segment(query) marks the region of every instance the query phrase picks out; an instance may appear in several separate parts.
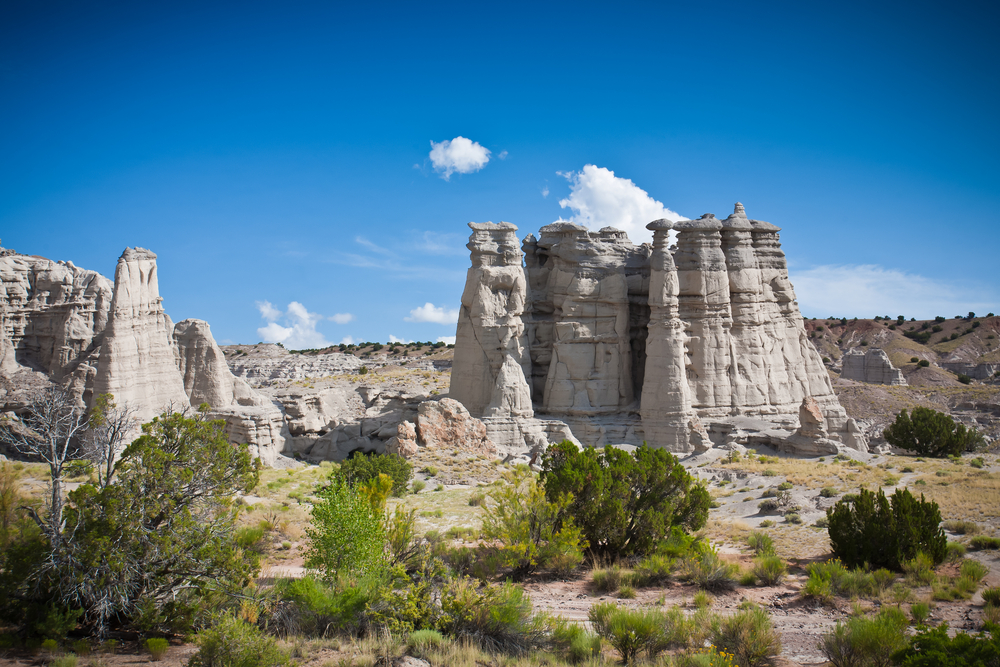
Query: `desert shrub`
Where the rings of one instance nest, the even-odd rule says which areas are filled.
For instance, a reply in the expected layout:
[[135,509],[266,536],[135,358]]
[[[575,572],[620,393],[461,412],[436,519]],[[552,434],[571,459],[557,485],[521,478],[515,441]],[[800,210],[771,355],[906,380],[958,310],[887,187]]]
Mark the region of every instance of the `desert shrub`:
[[863,489],[853,500],[841,500],[834,507],[827,510],[829,525],[828,530],[833,550],[846,564],[853,566],[864,564],[898,570],[903,561],[914,558],[919,551],[926,554],[937,564],[945,558],[947,541],[941,526],[940,512],[936,503],[925,500],[923,496],[918,500],[906,489],[898,489],[888,500],[881,489],[876,493]]
[[484,511],[481,535],[485,543],[496,546],[498,556],[515,577],[523,577],[538,568],[556,564],[563,571],[571,570],[583,560],[583,550],[587,545],[571,516],[563,516],[573,497],[561,494],[553,502],[547,498],[545,490],[528,468],[518,468],[507,474],[505,484],[493,487]]
[[634,575],[634,583],[638,586],[652,586],[663,585],[670,579],[674,565],[673,559],[667,556],[659,554],[653,554],[644,558],[636,565]]
[[911,363],[917,363],[919,362],[919,358],[917,357],[911,357],[910,360]]
[[146,640],[145,645],[150,654],[153,661],[159,661],[165,656],[169,648],[169,641],[164,638],[151,638]]
[[332,582],[325,582],[311,576],[282,581],[277,588],[277,596],[286,603],[286,608],[279,607],[275,618],[271,621],[266,621],[262,624],[277,631],[291,631],[313,636],[325,636],[330,630],[335,629],[346,634],[357,634],[365,625],[365,611],[370,601],[376,599],[377,579],[352,579],[345,577]]
[[410,632],[407,638],[407,648],[410,653],[418,658],[423,658],[431,651],[438,650],[445,644],[446,640],[440,632],[432,629],[424,629]]
[[365,484],[377,478],[379,474],[386,474],[392,481],[392,495],[399,497],[405,494],[407,486],[413,474],[411,464],[404,458],[396,454],[375,454],[367,455],[356,453],[342,462],[336,476],[351,486],[357,486]]
[[721,651],[731,654],[740,667],[756,667],[769,663],[773,657],[779,654],[781,650],[780,636],[774,628],[769,615],[765,610],[756,604],[748,603],[741,605],[742,609],[729,617],[717,617],[712,621],[711,639],[714,646]]
[[990,536],[976,535],[969,542],[970,547],[975,550],[996,550],[1000,549],[1000,538]]
[[981,562],[971,559],[967,559],[962,562],[960,569],[960,576],[969,578],[973,580],[978,584],[989,572],[989,568]]
[[941,457],[959,454],[964,451],[972,451],[981,445],[982,437],[975,429],[967,429],[964,425],[956,423],[949,415],[928,408],[918,407],[912,409],[912,416],[904,409],[897,416],[895,421],[884,430],[883,436],[889,444],[924,456]]
[[959,542],[954,542],[948,541],[946,549],[946,560],[950,562],[957,561],[965,557],[967,550],[965,545]]
[[752,531],[747,538],[747,542],[750,549],[758,556],[765,556],[774,555],[775,551],[773,539],[766,533],[762,531]]
[[54,658],[50,664],[50,667],[76,667],[78,663],[78,656],[72,652],[64,655]]
[[796,524],[801,524],[802,522],[800,515],[796,512],[788,512],[784,517],[786,523]]
[[619,565],[612,565],[606,568],[595,568],[592,573],[592,582],[595,589],[601,592],[611,592],[616,590],[626,581],[631,582],[631,573],[623,570]]
[[621,657],[624,664],[632,665],[640,652],[644,652],[651,659],[668,648],[686,645],[690,640],[688,628],[689,623],[680,609],[674,608],[668,611],[647,608],[643,609],[630,609],[620,608],[613,603],[599,603],[591,608],[589,616],[592,626],[597,634],[607,640]]
[[319,500],[313,507],[310,526],[306,528],[308,543],[305,562],[307,567],[320,570],[328,580],[344,574],[372,574],[383,570],[387,564],[387,537],[382,511],[374,506],[359,488],[350,486],[335,470],[329,477],[328,484],[317,492]]
[[494,653],[522,654],[541,645],[546,638],[544,619],[533,615],[530,599],[522,588],[508,582],[501,585],[490,584],[480,587],[468,577],[447,581],[440,592],[441,618],[440,627],[443,632],[459,640],[469,641],[479,646],[483,650]]
[[736,576],[739,569],[736,564],[726,562],[719,557],[717,549],[707,542],[703,542],[684,559],[681,566],[681,577],[686,580],[696,585],[701,589],[713,592],[727,590],[734,588],[736,584]]
[[971,459],[969,463],[970,466],[979,469],[983,468],[985,465],[985,460],[981,457],[976,457]]
[[762,501],[758,504],[759,513],[763,514],[768,513],[776,512],[779,508],[779,504],[777,500],[772,498],[769,498]]
[[924,625],[926,622],[930,615],[930,604],[923,602],[913,603],[910,608],[910,615],[914,624],[919,625]]
[[619,599],[634,599],[636,596],[636,590],[633,586],[629,585],[624,585],[619,588],[618,595]]
[[756,557],[752,570],[753,576],[763,585],[772,586],[780,583],[787,571],[786,565],[779,557],[772,555],[766,555]]
[[568,440],[548,448],[543,460],[541,479],[550,502],[558,502],[564,495],[572,498],[564,513],[580,527],[593,552],[612,558],[628,555],[651,553],[655,545],[668,535],[674,526],[696,531],[705,524],[711,499],[707,490],[695,481],[674,456],[664,449],[641,446],[632,453],[609,446],[602,450],[586,447],[581,450]]
[[968,665],[994,665],[1000,663],[1000,634],[991,630],[973,636],[960,631],[953,637],[949,636],[947,623],[937,627],[921,629],[910,641],[908,645],[901,647],[894,657],[896,664],[902,667],[964,667]]
[[983,590],[981,594],[983,599],[986,604],[996,606],[1000,606],[1000,588],[996,587],[991,587]]
[[838,493],[836,489],[832,487],[824,487],[820,492],[820,496],[825,498],[829,498],[834,497],[838,495]]
[[963,374],[957,374],[957,380],[961,383],[966,385],[971,384],[972,379],[970,376]]
[[906,618],[901,613],[890,613],[889,609],[898,612],[895,608],[888,608],[873,616],[855,616],[836,624],[833,630],[824,635],[820,642],[819,647],[833,667],[858,667],[862,665],[876,667],[887,667],[892,664],[892,656],[906,646]]
[[759,526],[763,528],[773,527],[776,523],[772,520],[768,519],[760,522]]
[[469,498],[468,503],[471,506],[481,506],[484,504],[486,497],[484,493],[480,492],[477,492],[472,494]]
[[975,521],[959,520],[949,520],[942,523],[942,525],[947,531],[962,535],[973,535],[980,532],[980,527]]
[[779,491],[785,490],[789,490],[793,488],[793,484],[790,484],[792,483],[786,481],[781,483],[777,487]]
[[901,563],[901,568],[906,575],[907,580],[916,584],[931,584],[935,579],[935,575],[933,570],[934,562],[930,557],[923,553],[917,553],[913,558]]
[[217,617],[211,625],[196,636],[195,641],[199,648],[189,661],[189,667],[275,667],[287,664],[288,658],[278,647],[274,639],[262,633],[259,628],[227,614]]
[[559,618],[555,618],[551,624],[551,638],[552,642],[566,660],[572,663],[578,663],[600,654],[601,639],[598,635],[588,632],[582,625]]
[[417,494],[425,488],[427,483],[422,480],[413,480],[411,487],[413,493]]

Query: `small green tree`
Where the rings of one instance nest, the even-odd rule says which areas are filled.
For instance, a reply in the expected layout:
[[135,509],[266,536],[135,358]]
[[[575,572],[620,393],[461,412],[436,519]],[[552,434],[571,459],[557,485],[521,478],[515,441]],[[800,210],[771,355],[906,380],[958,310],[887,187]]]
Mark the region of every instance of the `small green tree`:
[[339,470],[334,474],[350,486],[362,485],[378,478],[379,473],[387,475],[392,479],[392,495],[399,497],[406,493],[407,486],[412,476],[412,465],[404,458],[396,454],[376,454],[366,455],[358,453],[341,462]]
[[912,559],[919,553],[925,553],[936,565],[944,560],[947,550],[947,539],[944,534],[938,505],[932,501],[926,501],[922,494],[918,501],[907,489],[899,489],[888,499],[880,488],[877,493],[863,489],[852,498],[839,501],[834,507],[827,510],[829,536],[834,553],[848,566],[857,567],[867,563],[874,568],[885,567],[899,572],[903,562]]
[[549,448],[543,460],[541,479],[550,502],[558,502],[561,497],[570,495],[572,499],[565,512],[582,531],[592,551],[611,558],[628,555],[648,553],[677,526],[696,531],[705,525],[711,500],[708,491],[691,477],[675,457],[664,449],[641,446],[632,453],[609,446],[603,449],[585,448],[581,451],[571,441],[564,441]]
[[964,425],[956,423],[949,415],[927,408],[918,407],[913,409],[911,415],[904,409],[897,416],[896,420],[883,431],[883,436],[889,444],[925,456],[941,458],[960,454],[964,451],[973,451],[981,445],[983,438],[975,429],[967,429]]
[[987,625],[987,630],[976,635],[959,632],[953,637],[949,636],[947,623],[937,627],[923,629],[914,636],[908,645],[903,648],[892,657],[896,664],[905,667],[964,667],[974,665],[993,665],[1000,664],[1000,628],[994,625]]
[[326,579],[332,580],[341,575],[374,575],[384,571],[387,564],[387,536],[382,512],[373,505],[369,497],[362,491],[347,484],[335,471],[328,479],[328,484],[317,492],[320,501],[313,507],[311,524],[306,530],[309,542],[305,563],[307,567],[321,571]]
[[503,565],[511,570],[514,577],[522,577],[540,567],[552,565],[560,569],[569,569],[583,560],[582,550],[587,544],[570,516],[559,521],[560,516],[570,503],[573,497],[563,494],[554,503],[547,500],[545,491],[528,468],[522,467],[508,473],[507,484],[494,488],[485,507],[481,534],[485,542],[497,545]]

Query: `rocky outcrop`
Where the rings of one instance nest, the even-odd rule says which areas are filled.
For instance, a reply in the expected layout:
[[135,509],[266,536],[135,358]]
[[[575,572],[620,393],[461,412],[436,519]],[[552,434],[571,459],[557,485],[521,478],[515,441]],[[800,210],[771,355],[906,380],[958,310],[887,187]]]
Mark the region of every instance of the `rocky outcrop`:
[[110,393],[120,402],[136,406],[140,421],[148,421],[169,406],[178,411],[190,405],[173,347],[173,325],[163,308],[158,289],[158,279],[155,253],[143,248],[127,248],[118,261],[108,324],[102,344],[94,387],[95,394]]
[[907,385],[906,381],[900,370],[894,367],[884,350],[877,348],[871,348],[866,353],[857,348],[853,348],[843,355],[841,378],[845,379],[874,384],[897,385]]
[[25,367],[41,371],[56,382],[73,381],[82,388],[93,381],[95,359],[108,321],[108,311],[113,292],[112,284],[98,273],[76,267],[70,262],[55,262],[41,257],[21,255],[9,250],[0,249],[0,351],[0,371],[10,375]]
[[420,404],[416,424],[416,431],[420,445],[429,449],[441,449],[445,448],[479,454],[483,456],[496,456],[498,452],[497,447],[490,440],[483,422],[471,416],[466,407],[457,401],[449,398],[444,398],[439,401],[426,401]]
[[[523,325],[527,347],[502,381],[521,387],[515,367],[530,363],[522,378],[530,387],[536,421],[565,423],[576,437],[589,444],[649,444],[687,453],[709,447],[709,431],[701,421],[710,419],[714,424],[745,417],[759,419],[787,434],[799,425],[801,403],[809,398],[821,415],[830,439],[862,448],[864,439],[837,399],[822,360],[808,340],[788,274],[776,226],[749,218],[740,203],[724,222],[710,213],[691,221],[651,223],[654,245],[633,246],[622,232],[609,228],[595,232],[565,221],[543,227],[538,238],[528,234],[524,241],[525,266],[514,266],[515,253],[508,252],[503,263],[506,284],[528,286],[522,314],[519,299],[503,325],[511,332]],[[494,408],[487,413],[480,398],[491,393],[489,382],[498,382],[499,373],[480,373],[484,365],[456,352],[451,393],[487,424],[514,413]],[[477,265],[477,251],[485,242],[480,233],[494,228],[473,226],[473,264],[462,306],[487,283]],[[481,339],[478,321],[470,316],[459,321],[459,340],[493,340],[494,334],[486,328]],[[676,248],[667,247],[669,230],[678,230]],[[470,376],[481,384],[470,392]],[[493,438],[506,447],[505,438]]]
[[407,421],[402,421],[397,428],[397,435],[390,438],[385,447],[386,453],[393,454],[397,454],[405,458],[410,458],[419,452],[419,447],[417,441],[416,428],[414,424]]

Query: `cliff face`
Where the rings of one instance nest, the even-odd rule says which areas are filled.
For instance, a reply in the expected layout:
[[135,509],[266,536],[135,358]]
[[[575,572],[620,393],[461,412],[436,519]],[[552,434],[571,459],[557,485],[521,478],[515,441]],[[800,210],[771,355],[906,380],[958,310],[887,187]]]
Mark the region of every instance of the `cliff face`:
[[185,320],[175,327],[163,308],[158,289],[156,254],[143,248],[127,248],[119,260],[113,284],[98,273],[77,268],[71,262],[56,262],[0,248],[0,374],[13,379],[23,371],[38,371],[53,382],[69,386],[88,404],[99,393],[112,393],[118,402],[136,407],[139,419],[147,421],[169,407],[180,410],[206,402],[212,406],[210,416],[225,419],[231,440],[247,444],[266,463],[272,463],[284,447],[284,418],[280,407],[256,392],[244,381],[233,376],[205,321]]
[[[595,232],[565,221],[543,227],[537,240],[532,234],[524,239],[525,267],[509,258],[504,265],[508,283],[529,286],[525,306],[495,314],[513,331],[525,327],[529,365],[523,376],[505,381],[529,384],[536,417],[566,424],[586,444],[646,443],[682,452],[706,449],[711,433],[728,442],[734,429],[785,429],[791,437],[807,399],[811,415],[819,411],[825,421],[814,431],[854,447],[862,447],[835,395],[821,358],[809,341],[788,275],[777,227],[748,218],[740,203],[724,222],[710,214],[683,222],[655,221],[648,226],[654,233],[654,245],[633,246],[622,232],[608,228]],[[484,375],[456,349],[451,395],[466,404],[473,416],[485,416],[481,403],[472,396],[489,394],[489,381],[497,382],[498,374]],[[459,341],[491,339],[470,317],[459,322]],[[479,225],[474,225],[470,248],[477,263]],[[465,294],[484,282],[474,267]],[[668,248],[668,231],[678,230],[676,248]],[[470,377],[484,384],[469,392]]]

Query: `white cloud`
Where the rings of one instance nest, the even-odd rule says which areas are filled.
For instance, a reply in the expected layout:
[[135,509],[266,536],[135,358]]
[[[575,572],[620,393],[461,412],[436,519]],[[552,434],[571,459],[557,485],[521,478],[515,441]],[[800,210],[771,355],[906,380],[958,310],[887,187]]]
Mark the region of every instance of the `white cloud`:
[[348,336],[343,337],[341,341],[340,340],[340,344],[349,345],[354,344],[357,342],[353,337],[348,335]]
[[547,198],[550,193],[550,190],[548,186],[545,186],[541,191],[541,196],[542,194],[543,198]]
[[396,337],[395,335],[389,335],[389,343],[397,343],[408,344],[414,342],[414,341]]
[[792,270],[790,275],[803,315],[809,317],[856,317],[869,318],[877,315],[895,317],[901,314],[908,318],[927,319],[939,315],[948,317],[973,311],[978,312],[996,311],[1000,299],[994,289],[955,284],[876,265],[824,265],[802,270]]
[[459,234],[451,233],[442,233],[431,231],[425,231],[420,236],[419,240],[408,249],[416,249],[431,255],[457,255],[468,256],[468,251],[466,247],[467,237]]
[[509,154],[507,150],[503,150],[502,152],[498,154],[498,158],[501,160],[505,160],[506,158]]
[[455,344],[456,340],[456,336],[441,336],[437,338],[437,342],[442,342],[451,345]]
[[327,319],[339,324],[345,324],[350,322],[354,320],[355,316],[350,313],[337,313]]
[[[258,336],[264,341],[271,343],[280,343],[291,349],[308,349],[328,347],[330,344],[321,333],[316,330],[317,323],[325,318],[321,315],[309,312],[301,303],[293,301],[289,304],[287,311],[283,313],[268,302],[257,302],[257,306],[262,315],[269,323],[265,326],[257,329]],[[286,326],[278,323],[279,319],[283,320]]]
[[282,311],[277,309],[268,301],[257,301],[256,305],[261,314],[267,321],[272,322],[281,317]]
[[410,316],[404,318],[405,321],[412,322],[426,322],[442,324],[453,324],[457,323],[459,313],[459,309],[450,310],[446,310],[442,307],[435,307],[432,303],[428,302],[422,306],[410,311]]
[[434,170],[442,174],[442,178],[449,180],[452,173],[473,173],[483,168],[489,161],[490,150],[477,143],[460,136],[458,136],[451,140],[446,140],[439,143],[431,142],[430,157]]
[[675,221],[687,219],[666,207],[628,179],[617,177],[608,169],[588,164],[579,172],[556,172],[569,180],[571,188],[569,197],[558,202],[562,208],[569,208],[575,212],[570,221],[595,229],[610,226],[625,231],[635,244],[652,240],[652,233],[644,227],[651,221],[664,218]]

